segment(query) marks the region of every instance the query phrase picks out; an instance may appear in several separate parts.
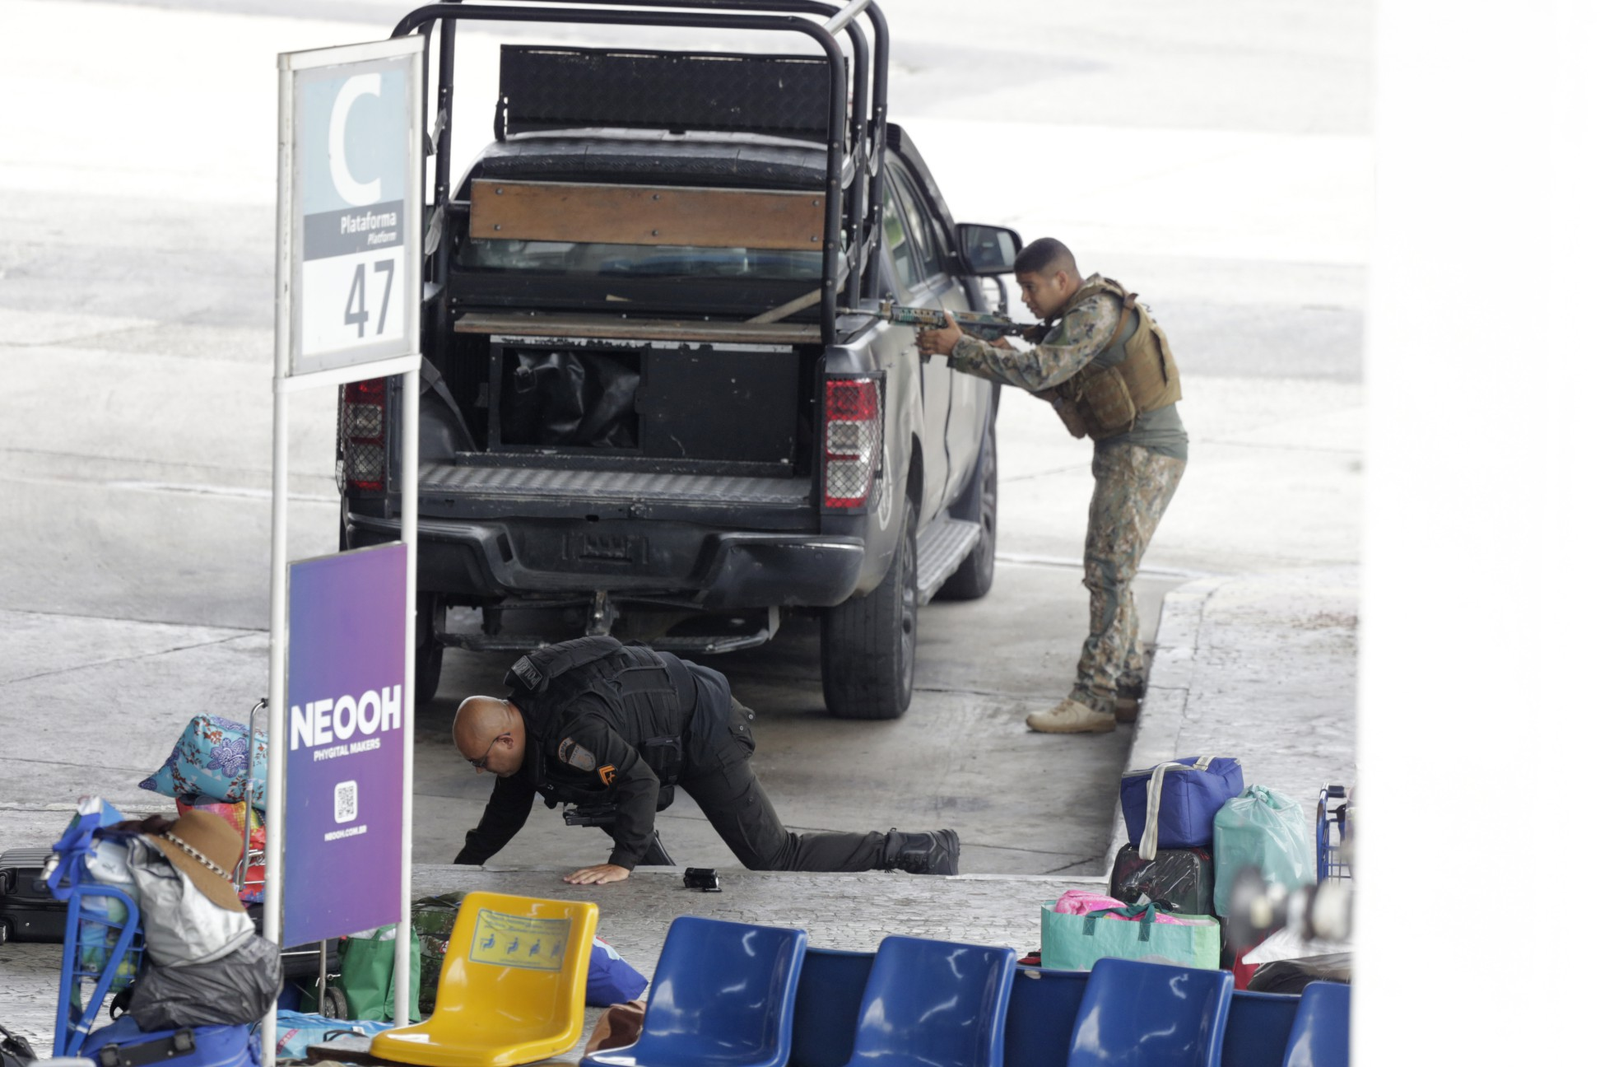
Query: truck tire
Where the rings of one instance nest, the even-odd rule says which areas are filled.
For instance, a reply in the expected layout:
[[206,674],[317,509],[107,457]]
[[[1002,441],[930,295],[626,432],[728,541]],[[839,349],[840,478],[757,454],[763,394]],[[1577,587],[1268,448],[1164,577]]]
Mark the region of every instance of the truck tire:
[[980,538],[958,568],[944,583],[936,595],[936,599],[959,601],[980,599],[992,588],[997,535],[997,501],[998,493],[996,429],[992,417],[983,446],[978,475],[981,479],[974,513],[957,517],[977,521],[980,526]]
[[900,541],[885,578],[875,590],[863,597],[856,597],[827,610],[822,617],[821,653],[824,696],[829,713],[842,719],[885,720],[901,717],[909,706],[913,690],[918,600],[916,580],[916,516],[913,504],[907,500],[901,523]]
[[413,695],[414,705],[418,706],[433,699],[437,692],[442,672],[443,643],[435,637],[434,622],[436,613],[434,609],[435,594],[418,593],[415,629],[416,646],[413,683]]

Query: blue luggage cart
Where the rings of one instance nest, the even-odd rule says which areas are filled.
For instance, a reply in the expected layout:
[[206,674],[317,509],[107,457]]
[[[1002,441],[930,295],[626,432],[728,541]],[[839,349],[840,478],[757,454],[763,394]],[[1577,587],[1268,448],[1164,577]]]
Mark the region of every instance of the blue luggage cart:
[[68,904],[53,1048],[54,1057],[77,1057],[107,998],[129,985],[137,973],[143,950],[139,905],[118,887],[98,883],[87,868],[87,860],[95,845],[99,821],[78,819],[53,847],[54,859],[46,881],[53,895]]
[[1347,790],[1343,785],[1325,784],[1320,793],[1316,821],[1317,879],[1319,883],[1331,880],[1353,880],[1353,872],[1348,846],[1351,823]]

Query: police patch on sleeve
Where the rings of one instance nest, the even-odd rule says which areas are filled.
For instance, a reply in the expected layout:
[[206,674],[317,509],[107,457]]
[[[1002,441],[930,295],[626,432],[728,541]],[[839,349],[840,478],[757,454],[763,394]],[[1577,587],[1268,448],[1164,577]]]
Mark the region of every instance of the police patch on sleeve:
[[569,737],[562,740],[558,748],[558,759],[584,772],[594,771],[596,764],[595,756],[583,746],[576,743],[574,739]]

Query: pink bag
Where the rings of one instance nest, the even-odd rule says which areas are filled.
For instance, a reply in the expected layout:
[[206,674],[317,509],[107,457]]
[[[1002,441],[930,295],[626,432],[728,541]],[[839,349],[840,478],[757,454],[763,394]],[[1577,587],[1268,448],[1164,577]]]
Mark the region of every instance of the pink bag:
[[[1093,912],[1109,909],[1119,909],[1127,907],[1125,902],[1105,895],[1086,890],[1067,890],[1058,899],[1054,908],[1055,912],[1077,915],[1086,915]],[[1181,924],[1180,920],[1159,910],[1153,922],[1164,924]],[[1103,917],[1114,920],[1129,921],[1126,916],[1112,914]]]

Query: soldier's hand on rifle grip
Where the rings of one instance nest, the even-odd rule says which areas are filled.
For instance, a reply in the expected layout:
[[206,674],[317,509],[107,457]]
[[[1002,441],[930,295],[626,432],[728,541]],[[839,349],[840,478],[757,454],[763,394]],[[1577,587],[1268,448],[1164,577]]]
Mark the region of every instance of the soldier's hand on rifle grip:
[[945,317],[945,326],[920,330],[917,335],[917,344],[919,352],[925,360],[933,354],[949,356],[952,352],[956,343],[962,338],[963,332],[947,311]]
[[1048,334],[1047,323],[1037,323],[1026,329],[1020,336],[1025,341],[1031,344],[1040,344]]

